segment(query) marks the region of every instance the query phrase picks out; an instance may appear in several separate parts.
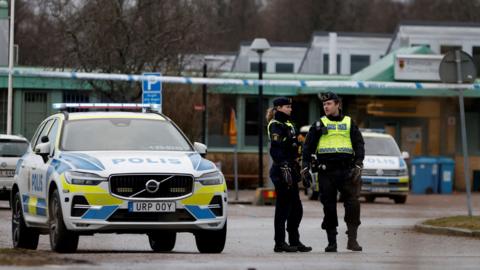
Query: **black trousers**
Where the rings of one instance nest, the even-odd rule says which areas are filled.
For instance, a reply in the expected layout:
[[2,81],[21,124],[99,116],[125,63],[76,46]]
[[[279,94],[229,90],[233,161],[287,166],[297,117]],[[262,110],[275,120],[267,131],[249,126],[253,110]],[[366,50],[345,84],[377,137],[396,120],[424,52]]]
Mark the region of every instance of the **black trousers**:
[[275,186],[275,190],[277,195],[275,209],[275,215],[274,222],[275,234],[274,239],[276,244],[280,244],[285,242],[285,235],[286,237],[285,229],[288,233],[289,243],[291,245],[298,245],[300,236],[298,230],[303,214],[303,207],[299,196],[298,183],[300,176],[298,172],[292,172],[292,177],[293,183],[290,187],[283,179],[279,167],[274,165],[270,170],[270,177]]
[[358,199],[359,197],[361,186],[361,180],[354,183],[349,176],[351,170],[347,168],[345,169],[337,169],[329,171],[319,171],[318,175],[320,196],[320,200],[323,205],[324,217],[322,224],[322,229],[327,230],[334,230],[338,226],[337,207],[336,209],[337,199],[337,191],[339,191],[344,201],[345,215],[344,220],[348,226],[353,226],[357,227],[361,224],[360,219],[360,204]]

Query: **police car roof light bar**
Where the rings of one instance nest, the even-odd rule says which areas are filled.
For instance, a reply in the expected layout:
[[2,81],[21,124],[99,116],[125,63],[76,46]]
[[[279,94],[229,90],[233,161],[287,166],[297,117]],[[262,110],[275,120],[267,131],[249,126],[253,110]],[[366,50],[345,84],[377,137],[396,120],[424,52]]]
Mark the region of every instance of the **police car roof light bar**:
[[154,111],[160,108],[160,104],[154,104],[132,103],[53,103],[52,108],[57,110],[62,111],[69,109],[69,108],[74,109],[112,109],[133,110],[146,109]]

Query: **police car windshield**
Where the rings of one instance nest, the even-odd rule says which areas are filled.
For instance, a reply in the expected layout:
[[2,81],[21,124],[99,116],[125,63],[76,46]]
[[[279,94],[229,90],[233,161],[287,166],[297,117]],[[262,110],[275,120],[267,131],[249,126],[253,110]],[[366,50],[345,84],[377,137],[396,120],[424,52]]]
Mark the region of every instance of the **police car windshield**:
[[120,151],[124,150],[129,151],[188,151],[192,150],[190,145],[176,127],[167,121],[143,119],[122,118],[120,119],[91,119],[67,121],[64,127],[61,143],[62,150],[69,151]]
[[0,139],[0,156],[3,157],[21,157],[26,152],[28,147],[28,143],[25,141],[21,141],[4,139]]
[[399,149],[396,143],[393,138],[385,137],[369,137],[365,136],[364,138],[365,144],[365,153],[366,155],[389,156],[400,156],[401,154]]

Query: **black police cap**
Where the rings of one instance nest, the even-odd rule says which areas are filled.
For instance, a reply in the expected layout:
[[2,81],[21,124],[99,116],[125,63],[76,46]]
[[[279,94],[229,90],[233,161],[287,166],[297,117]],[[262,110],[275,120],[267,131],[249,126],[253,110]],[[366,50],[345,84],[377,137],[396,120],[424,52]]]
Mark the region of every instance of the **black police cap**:
[[339,98],[335,93],[328,91],[330,92],[323,93],[321,94],[321,98],[322,102],[324,102],[330,100],[334,100],[338,101],[339,99]]
[[279,97],[273,100],[273,104],[275,107],[278,106],[291,105],[292,103],[292,99],[290,98],[283,97]]

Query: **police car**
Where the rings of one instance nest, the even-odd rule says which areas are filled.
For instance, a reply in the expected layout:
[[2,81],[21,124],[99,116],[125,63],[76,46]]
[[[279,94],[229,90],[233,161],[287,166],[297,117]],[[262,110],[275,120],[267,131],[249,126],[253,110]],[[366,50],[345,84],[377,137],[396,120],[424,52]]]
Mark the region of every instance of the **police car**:
[[28,147],[28,140],[22,136],[12,135],[8,135],[0,134],[0,199],[9,200],[15,172],[16,165],[21,156],[25,153]]
[[395,203],[402,204],[406,202],[409,190],[409,177],[407,165],[405,161],[409,156],[407,152],[401,153],[397,144],[392,136],[388,134],[384,134],[376,132],[361,131],[365,142],[365,152],[364,167],[362,173],[362,183],[361,195],[364,196],[367,202],[373,202],[378,197],[386,197],[394,200]]
[[[194,234],[198,250],[202,253],[222,253],[225,244],[227,225],[227,192],[224,177],[212,162],[203,158],[207,147],[199,143],[191,144],[179,128],[165,115],[155,112],[125,112],[95,112],[57,113],[44,120],[39,126],[32,139],[27,152],[18,162],[12,192],[12,239],[15,248],[37,249],[39,234],[50,234],[51,250],[62,253],[77,251],[79,236],[100,233],[136,233],[148,235],[150,247],[157,252],[167,252],[174,249],[177,232],[190,232]],[[121,108],[132,108],[127,104]],[[66,107],[64,103],[56,107]],[[97,108],[103,105],[92,104]],[[143,107],[139,104],[132,107]],[[83,108],[80,104],[75,107]]]
[[[397,144],[392,136],[373,130],[362,130],[362,135],[365,142],[365,152],[364,167],[362,173],[362,181],[361,194],[367,202],[373,202],[378,197],[387,197],[394,200],[395,203],[402,204],[406,202],[409,190],[409,177],[407,164],[404,160],[410,157],[406,151],[401,153]],[[306,194],[310,200],[318,200],[319,192],[318,176],[316,172],[314,175],[314,182],[311,187],[305,190]]]

